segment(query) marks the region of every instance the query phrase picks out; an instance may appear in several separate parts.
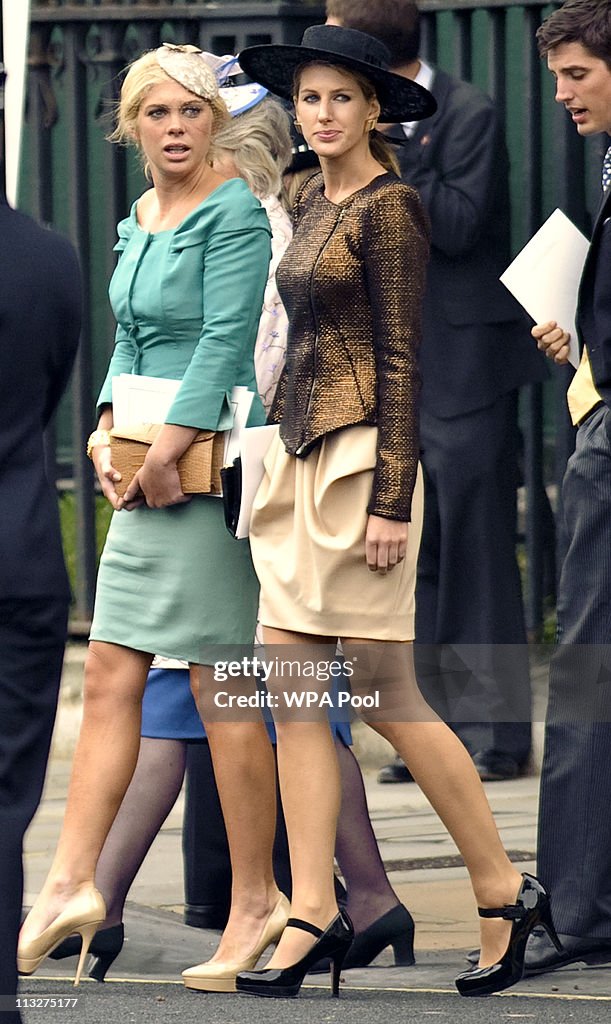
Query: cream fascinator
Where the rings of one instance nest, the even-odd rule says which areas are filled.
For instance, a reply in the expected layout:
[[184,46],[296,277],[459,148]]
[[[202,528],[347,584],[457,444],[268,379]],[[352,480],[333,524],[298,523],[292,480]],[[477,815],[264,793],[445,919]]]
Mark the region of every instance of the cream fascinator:
[[209,102],[219,97],[219,88],[216,76],[200,49],[189,44],[179,45],[163,43],[155,52],[158,63],[168,76],[194,94]]
[[232,116],[237,116],[259,103],[269,90],[254,82],[237,86],[232,80],[243,73],[235,55],[218,56],[189,44],[179,45],[164,43],[156,51],[157,61],[167,75],[189,91],[208,101],[212,101],[220,96]]

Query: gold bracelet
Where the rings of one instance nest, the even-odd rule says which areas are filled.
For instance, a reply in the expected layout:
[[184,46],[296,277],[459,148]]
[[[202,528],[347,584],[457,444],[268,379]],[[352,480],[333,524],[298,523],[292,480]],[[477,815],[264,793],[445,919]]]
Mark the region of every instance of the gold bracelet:
[[92,459],[93,448],[101,445],[106,446],[110,446],[110,434],[108,430],[99,429],[92,432],[88,439],[87,444],[86,453],[88,458]]

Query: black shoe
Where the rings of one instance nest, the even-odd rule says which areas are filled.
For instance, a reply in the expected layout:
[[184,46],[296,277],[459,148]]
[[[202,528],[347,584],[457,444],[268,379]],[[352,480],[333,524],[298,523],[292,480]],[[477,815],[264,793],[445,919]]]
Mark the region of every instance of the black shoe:
[[[88,964],[88,976],[100,982],[104,982],[107,971],[121,951],[124,943],[124,927],[122,923],[115,926],[98,930],[95,934],[90,945],[89,950],[91,957]],[[73,935],[61,942],[49,955],[50,959],[58,960],[79,955],[81,951],[82,940],[80,935]]]
[[531,936],[526,947],[525,966],[525,976],[535,975],[555,970],[570,964],[582,962],[589,965],[611,963],[611,939],[601,939],[560,934],[558,937],[563,947],[560,952],[556,949],[543,929],[537,929]]
[[[413,950],[414,934],[414,920],[407,909],[401,903],[380,917],[361,933],[357,933],[343,963],[344,969],[367,967],[388,945],[393,947],[395,966],[410,966],[416,963]],[[313,964],[308,973],[313,974],[326,973],[330,967],[329,959],[325,958]]]
[[[526,948],[524,976],[531,976],[553,971],[570,964],[583,962],[588,965],[596,965],[611,963],[611,939],[584,938],[558,933],[558,937],[564,950],[559,953],[550,940],[544,928],[535,928],[528,940]],[[466,961],[476,967],[479,960],[480,950],[475,948],[466,955]]]
[[520,764],[510,755],[497,753],[489,751],[479,751],[473,754],[472,759],[481,781],[502,781],[514,779],[520,774]]
[[356,935],[344,960],[344,969],[366,967],[388,946],[392,946],[394,954],[395,966],[412,966],[415,962],[413,949],[414,933],[414,921],[408,910],[402,905],[398,905],[374,922],[361,933]]
[[340,911],[324,932],[314,925],[296,918],[289,918],[286,927],[300,928],[316,936],[316,941],[308,952],[296,963],[288,967],[279,969],[263,969],[238,973],[236,980],[236,991],[259,996],[281,998],[293,998],[297,996],[310,966],[323,957],[328,957],[331,962],[331,973],[332,995],[338,998],[340,974],[347,952],[354,938],[354,930],[351,922],[345,912]]
[[379,772],[377,778],[378,783],[396,783],[413,782],[414,780],[408,768],[400,758],[396,757],[394,761],[389,764],[382,767]]
[[455,981],[459,993],[464,996],[482,996],[506,989],[520,980],[524,973],[526,947],[529,936],[537,925],[543,925],[559,953],[563,949],[556,934],[551,915],[548,895],[544,887],[534,876],[524,873],[522,883],[515,903],[496,909],[486,909],[478,908],[479,915],[484,918],[498,917],[512,921],[511,934],[507,950],[499,962],[484,968],[476,967],[459,975]]
[[224,903],[202,905],[196,904],[185,904],[183,914],[183,919],[185,924],[194,928],[218,930],[224,930],[229,916],[230,904]]

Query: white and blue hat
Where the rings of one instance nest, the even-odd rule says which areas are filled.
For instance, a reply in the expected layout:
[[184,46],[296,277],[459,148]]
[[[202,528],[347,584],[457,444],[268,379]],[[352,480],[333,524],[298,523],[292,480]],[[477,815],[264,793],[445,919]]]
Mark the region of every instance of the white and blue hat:
[[202,52],[203,57],[215,74],[219,88],[219,94],[232,117],[236,117],[257,105],[268,95],[268,89],[255,82],[237,85],[233,80],[243,74],[236,56],[230,55],[219,57],[208,52]]

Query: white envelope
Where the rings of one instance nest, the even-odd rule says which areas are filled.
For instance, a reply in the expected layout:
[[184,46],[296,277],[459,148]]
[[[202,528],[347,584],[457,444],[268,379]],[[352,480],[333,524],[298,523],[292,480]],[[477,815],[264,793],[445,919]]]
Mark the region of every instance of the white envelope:
[[538,324],[553,320],[571,335],[569,359],[573,366],[577,367],[579,363],[579,349],[576,325],[576,314],[578,290],[589,245],[589,241],[575,226],[560,209],[556,209],[521,251],[500,278],[502,282]]

